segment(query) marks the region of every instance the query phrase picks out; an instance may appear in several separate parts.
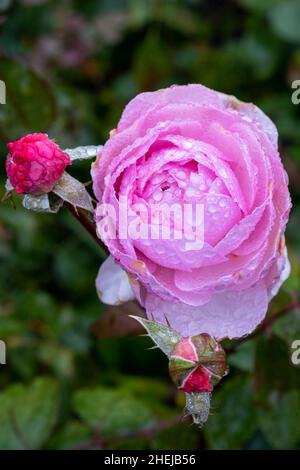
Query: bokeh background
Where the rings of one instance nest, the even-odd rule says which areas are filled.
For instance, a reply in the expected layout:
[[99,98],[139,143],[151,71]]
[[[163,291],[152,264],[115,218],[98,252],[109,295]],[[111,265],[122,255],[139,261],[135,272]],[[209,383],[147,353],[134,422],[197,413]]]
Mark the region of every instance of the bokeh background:
[[[267,323],[252,336],[241,342],[226,342],[231,371],[214,393],[212,415],[203,431],[180,421],[184,402],[168,379],[167,360],[159,350],[146,350],[151,344],[147,338],[131,336],[124,312],[111,311],[108,318],[95,293],[94,280],[104,256],[97,245],[65,209],[57,215],[37,215],[22,208],[17,197],[0,205],[0,338],[7,343],[7,365],[0,365],[0,449],[78,449],[82,448],[129,449],[255,449],[300,448],[300,369],[290,363],[292,341],[300,338],[300,311],[298,306],[300,257],[299,202],[300,180],[300,107],[291,103],[291,83],[300,77],[300,0],[185,0],[0,0],[0,78],[7,84],[7,105],[0,105],[0,195],[4,194],[6,143],[28,132],[45,131],[63,147],[103,143],[117,122],[124,105],[140,91],[153,90],[173,84],[200,83],[257,104],[271,116],[279,129],[282,156],[289,175],[294,206],[287,234],[287,243],[293,267],[292,275],[271,305]],[[88,162],[73,164],[72,174],[85,182],[90,181]]]

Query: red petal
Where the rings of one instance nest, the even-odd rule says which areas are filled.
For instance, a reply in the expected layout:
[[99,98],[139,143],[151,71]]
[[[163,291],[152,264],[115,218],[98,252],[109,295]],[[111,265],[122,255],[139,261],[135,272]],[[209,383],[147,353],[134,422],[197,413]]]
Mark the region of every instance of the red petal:
[[206,369],[200,366],[192,372],[190,374],[185,381],[181,388],[184,391],[188,393],[197,392],[212,392],[213,388],[210,382],[210,373]]

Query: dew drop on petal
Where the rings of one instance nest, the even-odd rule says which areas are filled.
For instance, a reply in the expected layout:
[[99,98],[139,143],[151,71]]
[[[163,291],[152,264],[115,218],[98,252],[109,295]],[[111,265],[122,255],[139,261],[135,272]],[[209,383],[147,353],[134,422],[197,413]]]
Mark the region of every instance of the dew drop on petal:
[[227,173],[226,169],[222,168],[221,169],[220,167],[219,174],[222,178],[227,178]]
[[196,192],[195,188],[188,187],[186,190],[186,196],[188,197],[192,197],[197,195],[197,190]]
[[157,190],[153,195],[153,199],[157,202],[161,201],[162,197],[163,197],[162,192],[161,190]]
[[213,214],[214,213],[218,210],[217,206],[214,204],[210,204],[208,207],[208,211]]
[[186,174],[185,171],[181,170],[178,170],[176,173],[176,175],[179,179],[184,180],[186,178]]

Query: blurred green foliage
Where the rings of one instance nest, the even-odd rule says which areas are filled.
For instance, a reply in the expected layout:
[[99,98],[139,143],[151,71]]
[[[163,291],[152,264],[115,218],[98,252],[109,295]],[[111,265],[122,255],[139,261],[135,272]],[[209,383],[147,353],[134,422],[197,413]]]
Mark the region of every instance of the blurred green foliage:
[[[0,449],[41,449],[105,448],[114,449],[239,449],[300,448],[300,370],[290,364],[291,342],[300,338],[300,314],[297,308],[275,321],[267,331],[234,347],[234,342],[227,342],[231,372],[215,392],[210,420],[202,431],[179,421],[184,403],[182,395],[177,394],[167,378],[167,362],[160,351],[145,351],[150,344],[146,338],[133,337],[99,340],[90,328],[103,312],[94,290],[94,280],[103,257],[97,246],[65,210],[56,216],[27,213],[15,197],[16,208],[7,203],[0,206],[0,336],[7,344],[7,365],[0,367]],[[175,83],[198,82],[257,104],[270,114],[279,129],[283,159],[289,173],[294,207],[287,235],[287,241],[293,268],[292,276],[270,307],[270,315],[286,308],[299,293],[300,245],[300,131],[300,107],[291,103],[291,82],[300,78],[300,0],[233,0],[224,2],[215,0],[84,0],[0,0],[0,77],[7,85],[7,104],[0,107],[1,188],[5,180],[4,162],[6,142],[32,131],[47,131],[63,147],[105,142],[110,129],[115,127],[123,107],[134,95],[143,90],[153,90]],[[90,179],[88,162],[75,163],[71,173],[86,182]]]

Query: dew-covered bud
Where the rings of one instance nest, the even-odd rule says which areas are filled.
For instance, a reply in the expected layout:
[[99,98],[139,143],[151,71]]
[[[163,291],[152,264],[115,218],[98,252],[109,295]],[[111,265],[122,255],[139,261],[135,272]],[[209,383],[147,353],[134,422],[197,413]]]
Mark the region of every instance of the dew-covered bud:
[[48,138],[47,134],[38,133],[29,134],[16,141],[12,142],[7,145],[9,152],[6,162],[6,170],[9,181],[16,192],[20,194],[38,195],[50,192],[59,180],[64,172],[67,165],[71,164],[70,157],[64,152],[60,148],[56,143]]
[[201,334],[196,336],[183,338],[175,347],[170,356],[169,365],[169,369],[170,375],[173,381],[179,389],[187,393],[204,392],[212,392],[213,388],[222,378],[225,374],[227,369],[225,352],[218,342],[214,338],[207,334]]

